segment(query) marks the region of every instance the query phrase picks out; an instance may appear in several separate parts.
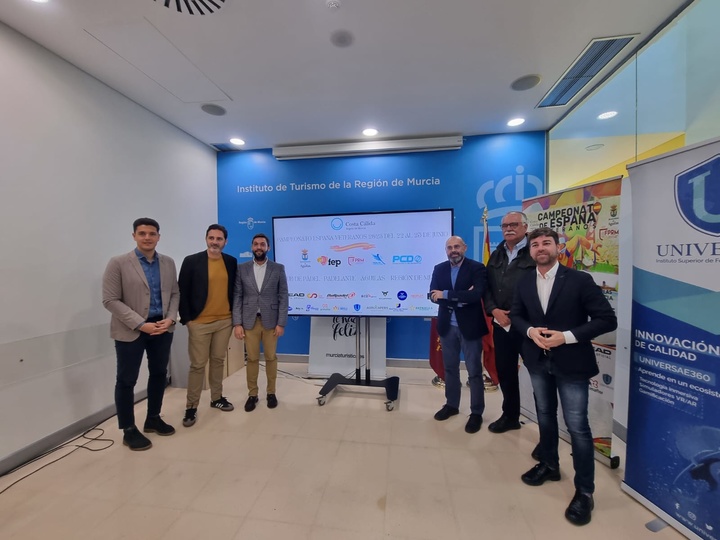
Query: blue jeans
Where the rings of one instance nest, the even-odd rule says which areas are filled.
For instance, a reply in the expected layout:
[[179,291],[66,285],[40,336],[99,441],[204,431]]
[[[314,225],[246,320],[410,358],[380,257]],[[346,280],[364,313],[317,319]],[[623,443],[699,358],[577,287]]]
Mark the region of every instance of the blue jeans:
[[588,420],[589,381],[585,379],[571,379],[552,371],[546,362],[540,371],[530,373],[535,399],[540,435],[540,453],[541,461],[553,469],[559,469],[557,408],[559,395],[565,422],[571,437],[573,464],[575,472],[574,483],[576,490],[590,494],[594,493],[594,448],[593,439]]
[[461,385],[459,372],[460,362],[460,352],[462,351],[467,369],[471,396],[470,410],[472,414],[482,415],[484,408],[484,388],[481,359],[482,349],[482,339],[468,340],[463,337],[458,327],[451,325],[448,332],[445,336],[440,336],[445,374],[445,389],[446,405],[459,409],[461,393]]
[[160,416],[167,376],[167,370],[173,334],[167,332],[153,337],[142,332],[136,340],[129,342],[115,341],[117,361],[117,375],[115,389],[115,399],[119,428],[123,429],[135,426],[134,411],[134,388],[138,377],[143,355],[147,353],[149,375],[147,389],[148,408],[147,417]]

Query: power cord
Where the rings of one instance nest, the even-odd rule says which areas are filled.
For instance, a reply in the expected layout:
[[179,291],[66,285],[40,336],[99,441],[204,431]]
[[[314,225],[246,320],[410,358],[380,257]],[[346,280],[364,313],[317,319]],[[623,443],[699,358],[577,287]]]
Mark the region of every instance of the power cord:
[[[16,484],[38,472],[46,467],[63,459],[80,449],[84,449],[94,452],[102,451],[107,449],[114,445],[113,439],[102,438],[105,432],[98,424],[72,439],[43,453],[36,457],[8,471],[0,476],[0,478],[7,476],[30,465],[47,456],[64,449],[73,448],[70,452],[41,466],[40,467],[16,480],[1,490],[0,491],[0,496]],[[109,443],[100,448],[92,448],[87,446],[93,442],[102,442]],[[80,439],[87,439],[83,444],[71,444]],[[94,431],[99,431],[98,435],[90,438],[89,434]]]

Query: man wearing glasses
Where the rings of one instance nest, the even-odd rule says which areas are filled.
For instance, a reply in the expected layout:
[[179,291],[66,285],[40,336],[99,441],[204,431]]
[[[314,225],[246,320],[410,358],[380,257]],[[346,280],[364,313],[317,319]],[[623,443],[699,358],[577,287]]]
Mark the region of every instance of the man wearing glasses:
[[483,297],[486,313],[493,318],[493,338],[496,367],[503,397],[502,414],[500,418],[488,425],[488,430],[494,433],[503,433],[510,430],[520,429],[520,398],[518,372],[518,360],[523,338],[511,324],[509,316],[516,284],[522,276],[535,270],[535,263],[529,253],[527,237],[527,218],[523,212],[511,211],[502,218],[501,226],[504,240],[498,246],[491,255],[487,264],[488,286]]

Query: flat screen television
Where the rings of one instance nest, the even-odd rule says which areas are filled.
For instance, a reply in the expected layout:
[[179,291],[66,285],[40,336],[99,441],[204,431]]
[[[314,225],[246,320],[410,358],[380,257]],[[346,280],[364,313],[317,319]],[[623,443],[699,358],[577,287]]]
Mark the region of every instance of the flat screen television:
[[433,267],[445,259],[444,243],[453,233],[453,209],[432,210],[280,217],[273,218],[273,234],[272,247],[276,261],[285,266],[289,290],[289,311],[290,315],[329,316],[431,317],[437,314],[437,306],[427,299]]

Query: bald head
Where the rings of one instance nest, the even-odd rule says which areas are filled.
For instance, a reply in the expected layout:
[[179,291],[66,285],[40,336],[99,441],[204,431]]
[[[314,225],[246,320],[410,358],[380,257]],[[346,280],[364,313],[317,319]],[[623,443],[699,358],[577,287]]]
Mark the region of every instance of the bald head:
[[446,241],[445,248],[448,259],[452,264],[457,265],[464,259],[467,246],[461,237],[457,236],[452,236]]

